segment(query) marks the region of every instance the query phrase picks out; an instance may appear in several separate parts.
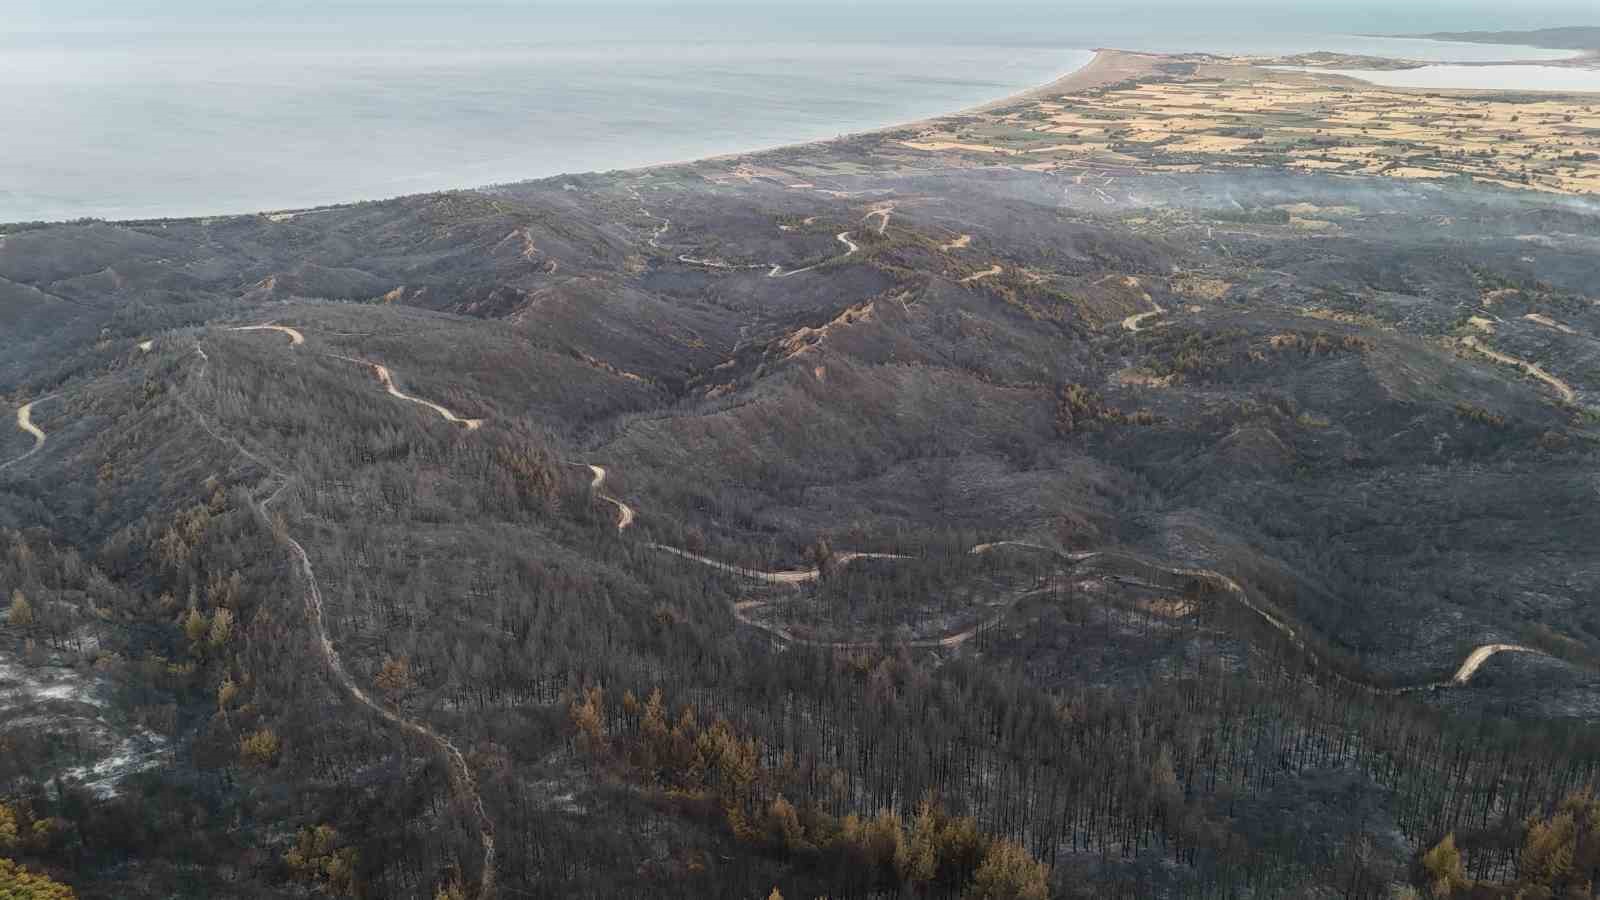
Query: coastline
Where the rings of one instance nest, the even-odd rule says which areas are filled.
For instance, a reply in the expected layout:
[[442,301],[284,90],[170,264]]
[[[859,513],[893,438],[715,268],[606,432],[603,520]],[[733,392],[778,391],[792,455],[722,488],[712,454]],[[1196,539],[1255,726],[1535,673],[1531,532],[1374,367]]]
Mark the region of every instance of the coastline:
[[89,217],[59,220],[0,222],[0,234],[17,225],[33,228],[92,222],[127,225],[136,224],[280,217],[283,222],[298,216],[402,199],[407,197],[492,191],[498,188],[582,175],[647,173],[745,158],[762,154],[813,146],[825,146],[838,141],[920,127],[950,118],[979,113],[1048,94],[1089,88],[1122,80],[1153,70],[1156,61],[1166,56],[1097,47],[1088,62],[1045,83],[958,110],[841,134],[832,138],[781,143],[762,147],[744,148],[724,153],[618,169],[569,171],[499,183],[473,185],[352,200],[304,207],[267,208],[253,211],[157,217],[112,218]]
[[[13,231],[90,222],[125,225],[262,218],[285,222],[298,216],[423,196],[493,192],[499,189],[557,179],[597,175],[626,175],[647,174],[753,158],[768,154],[814,147],[824,147],[856,139],[930,127],[966,116],[981,114],[1045,97],[1080,92],[1158,73],[1164,63],[1191,62],[1256,69],[1264,73],[1324,79],[1339,83],[1407,92],[1482,93],[1493,90],[1517,93],[1516,89],[1429,88],[1385,85],[1336,70],[1320,71],[1314,66],[1301,69],[1277,69],[1250,57],[1220,56],[1206,52],[1158,53],[1101,47],[1093,49],[1089,61],[1047,82],[950,112],[840,134],[834,137],[743,148],[731,152],[608,170],[575,170],[508,181],[343,201],[303,207],[273,208],[247,212],[123,218],[89,217],[59,220],[0,222],[0,235]],[[1471,65],[1476,66],[1545,65],[1600,68],[1600,50],[1582,51],[1570,58],[1539,62],[1495,61],[1468,63],[1419,63],[1419,67],[1434,65]]]
[[[603,174],[645,173],[709,163],[722,162],[770,153],[814,146],[822,146],[864,136],[885,134],[907,129],[913,129],[954,118],[981,113],[1044,96],[1097,87],[1155,71],[1155,61],[1168,56],[1102,48],[1096,48],[1089,62],[1046,83],[954,111],[842,134],[834,138],[786,143],[719,154],[621,169],[607,170]],[[577,173],[564,173],[547,178],[569,177]],[[540,181],[546,178],[535,178],[527,181]]]

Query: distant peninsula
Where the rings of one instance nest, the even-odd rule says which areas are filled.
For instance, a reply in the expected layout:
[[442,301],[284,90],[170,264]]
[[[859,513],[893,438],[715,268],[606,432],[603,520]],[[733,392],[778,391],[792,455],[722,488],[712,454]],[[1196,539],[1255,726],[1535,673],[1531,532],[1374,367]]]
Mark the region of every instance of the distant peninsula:
[[1569,26],[1532,30],[1442,32],[1396,35],[1400,37],[1474,43],[1519,45],[1553,49],[1563,49],[1589,51],[1600,51],[1600,26]]

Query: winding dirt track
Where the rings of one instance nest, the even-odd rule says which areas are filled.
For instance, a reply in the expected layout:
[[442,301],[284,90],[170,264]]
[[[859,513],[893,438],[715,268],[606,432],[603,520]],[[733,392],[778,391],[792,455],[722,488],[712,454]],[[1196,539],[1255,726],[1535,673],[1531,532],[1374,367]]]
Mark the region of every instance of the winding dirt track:
[[[748,611],[773,605],[772,601],[746,601],[734,604],[734,616],[737,621],[765,633],[782,643],[834,650],[847,651],[871,650],[882,646],[881,641],[824,641],[796,636],[787,629],[755,620],[748,615]],[[1014,595],[999,611],[967,628],[939,638],[916,639],[899,643],[909,649],[947,649],[958,648],[984,630],[998,624],[1012,607],[1027,597],[1055,591],[1055,586],[1027,590]]]
[[261,331],[267,330],[280,332],[288,336],[292,347],[305,344],[304,334],[294,328],[272,324],[261,325],[234,327],[227,330],[238,332]]
[[447,408],[434,402],[402,392],[396,386],[390,370],[384,365],[357,358],[326,354],[330,357],[366,366],[374,371],[390,396],[429,408],[451,423],[461,425],[470,431],[479,429],[484,423],[483,419],[471,418],[461,418]]
[[964,277],[957,282],[963,284],[975,282],[990,277],[1001,274],[1004,270],[999,264],[993,264],[990,269]]
[[1501,353],[1490,348],[1482,343],[1475,336],[1467,336],[1460,339],[1461,344],[1497,362],[1517,366],[1530,375],[1553,387],[1566,403],[1575,403],[1577,398],[1576,392],[1563,381],[1552,375],[1537,364]]
[[[1247,592],[1230,577],[1208,569],[1163,566],[1143,560],[1136,560],[1139,564],[1169,576],[1207,581],[1217,586],[1289,640],[1295,648],[1315,659],[1315,654],[1293,627],[1250,598]],[[1449,681],[1394,688],[1379,688],[1333,673],[1335,679],[1372,694],[1394,695],[1468,684],[1480,667],[1498,652],[1522,652],[1548,656],[1541,650],[1519,645],[1496,643],[1484,645],[1472,650]],[[647,542],[646,547],[668,553],[739,576],[772,583],[798,584],[816,581],[822,573],[817,569],[771,572],[725,563],[669,545]],[[767,624],[751,618],[747,612],[771,605],[772,601],[743,601],[734,605],[735,620],[766,633],[783,642],[841,650],[869,649],[880,645],[878,641],[854,642],[819,641],[795,636],[784,628]],[[1005,604],[1003,609],[979,623],[941,638],[921,639],[904,642],[909,649],[957,648],[985,628],[995,625],[1020,599],[1055,589],[1043,588],[1021,593]],[[1045,545],[1021,541],[1007,540],[976,544],[967,552],[979,555],[1008,547],[1053,553],[1073,563],[1104,557],[1125,556],[1101,551],[1064,552]],[[839,566],[861,558],[912,559],[904,554],[840,553],[832,561]],[[598,487],[603,475],[591,486]]]
[[[725,563],[672,546],[651,542],[644,545],[648,548],[667,552],[716,569],[749,578],[774,583],[796,584],[817,581],[822,573],[820,568],[780,571],[765,571]],[[858,559],[909,559],[913,557],[898,554],[878,553],[848,552],[835,555],[830,561],[831,565],[842,566]]]
[[47,441],[46,434],[36,425],[32,421],[32,413],[34,405],[54,399],[60,395],[52,395],[29,402],[18,408],[16,415],[16,423],[18,428],[34,438],[34,446],[19,456],[0,464],[0,470],[4,470],[29,458],[41,450]]
[[896,207],[892,202],[881,207],[871,210],[863,217],[862,221],[866,221],[877,216],[880,219],[877,232],[881,236],[885,235],[890,218]]
[[1547,328],[1558,331],[1564,334],[1573,335],[1579,334],[1575,330],[1568,326],[1552,319],[1550,317],[1536,313],[1529,313],[1522,316],[1526,320],[1532,321]]
[[619,519],[616,526],[619,533],[632,525],[635,518],[635,513],[632,507],[620,500],[601,491],[607,473],[604,467],[592,464],[587,464],[593,475],[590,488],[599,498],[616,506],[619,511]]
[[1142,321],[1148,318],[1160,315],[1165,311],[1158,306],[1156,309],[1127,317],[1122,320],[1121,324],[1123,328],[1131,332],[1137,332],[1141,330],[1141,325]]
[[[752,270],[766,268],[768,278],[786,278],[815,270],[827,263],[821,263],[786,271],[781,264],[773,263],[736,264],[717,259],[695,257],[688,254],[681,254],[676,257],[678,261],[690,265],[722,270]],[[629,185],[628,189],[632,197],[639,205],[640,213],[646,217],[660,222],[646,242],[654,249],[664,249],[659,241],[671,225],[670,218],[659,217],[652,213],[644,203],[636,187]],[[835,239],[847,247],[846,253],[825,262],[831,262],[846,258],[860,251],[860,247],[850,240],[848,230],[837,234]],[[892,205],[886,210],[875,210],[866,216],[883,215],[878,234],[883,234],[887,226],[889,212],[893,209]],[[811,224],[817,217],[808,217],[803,224]],[[779,226],[781,230],[789,230],[789,226]]]
[[1526,646],[1506,644],[1489,644],[1477,648],[1470,653],[1451,679],[1451,683],[1461,685],[1467,684],[1480,667],[1490,658],[1497,653],[1506,652],[1523,652],[1544,655],[1541,651]]
[[[446,759],[452,788],[467,804],[478,823],[484,855],[478,898],[491,898],[495,895],[496,853],[494,826],[485,808],[475,778],[462,753],[449,739],[425,724],[408,718],[372,699],[349,674],[327,632],[323,612],[323,595],[307,551],[295,538],[285,533],[285,541],[306,584],[305,607],[324,663],[340,687],[356,701],[392,724],[432,743]],[[183,404],[211,436],[263,468],[280,484],[270,497],[257,503],[252,499],[256,515],[269,530],[272,526],[269,507],[293,482],[293,476],[280,470],[268,460],[244,447],[238,440],[221,434],[184,399]],[[197,342],[194,349],[203,361],[193,380],[200,381],[209,365],[209,357]]]
[[[496,851],[493,822],[487,814],[474,777],[461,751],[446,737],[425,724],[408,718],[372,699],[349,674],[327,633],[323,612],[323,598],[309,554],[297,540],[286,534],[285,540],[307,585],[304,604],[325,663],[339,685],[356,701],[395,726],[432,742],[448,760],[453,790],[465,799],[478,822],[484,856],[480,898],[494,896]],[[1218,586],[1305,652],[1310,652],[1295,629],[1253,601],[1236,581],[1212,570],[1169,567],[1143,563],[1172,576],[1203,579]],[[643,546],[746,578],[779,584],[799,584],[817,581],[823,575],[820,568],[771,572],[725,563],[675,547],[651,542]],[[1543,653],[1525,646],[1495,643],[1474,648],[1448,682],[1397,689],[1378,689],[1358,684],[1372,693],[1396,694],[1439,687],[1466,685],[1487,660],[1502,652]],[[753,620],[747,611],[770,605],[770,601],[747,601],[733,605],[736,620],[784,642],[843,650],[879,647],[879,642],[827,642],[797,637],[785,629]],[[1022,598],[1056,589],[1048,586],[1019,593],[995,614],[970,627],[942,637],[904,642],[910,648],[946,649],[959,647],[984,629],[995,624]],[[208,433],[266,469],[281,484],[271,496],[255,505],[257,516],[270,528],[269,506],[291,485],[293,478],[231,438],[223,437],[192,406],[190,410]],[[373,368],[391,396],[431,408],[447,420],[472,430],[481,426],[482,420],[460,418],[443,406],[399,391],[387,366],[349,357],[335,357]],[[618,532],[626,530],[635,520],[634,508],[602,491],[607,472],[603,466],[587,464],[592,474],[591,491],[619,509]],[[1007,546],[1056,553],[1076,563],[1107,554],[1099,552],[1065,553],[1045,545],[1019,541],[995,541],[976,545],[968,551],[977,555]],[[1462,343],[1496,360],[1516,364],[1559,389],[1569,402],[1576,397],[1570,389],[1535,365],[1490,351],[1468,336]],[[45,434],[30,422],[33,404],[50,398],[42,398],[17,410],[18,427],[34,436],[35,447],[22,456],[0,466],[0,470],[28,457],[44,445]],[[841,566],[858,559],[910,559],[902,554],[844,552],[835,556],[830,564]],[[302,333],[284,326],[264,325],[231,329],[236,331],[275,330],[288,334],[293,347],[305,343]],[[1160,309],[1128,318],[1122,325],[1133,332],[1144,317],[1161,313]],[[203,362],[194,380],[202,379],[210,360],[197,342],[194,349]],[[961,280],[965,283],[1002,272],[997,266]],[[836,237],[854,253],[859,249],[844,232]],[[775,265],[768,277],[783,277],[813,268],[784,273]],[[652,246],[670,223],[665,220],[651,240]],[[889,218],[885,209],[880,234]]]

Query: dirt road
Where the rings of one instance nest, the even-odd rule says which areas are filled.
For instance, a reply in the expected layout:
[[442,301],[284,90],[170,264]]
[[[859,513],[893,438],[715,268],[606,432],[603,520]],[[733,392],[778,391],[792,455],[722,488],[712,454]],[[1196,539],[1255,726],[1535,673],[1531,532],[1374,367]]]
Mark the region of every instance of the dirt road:
[[989,269],[965,277],[959,280],[959,283],[966,284],[1001,274],[1004,270],[1000,265],[994,264]]
[[[376,713],[384,720],[433,744],[446,759],[453,791],[461,797],[477,821],[484,854],[478,898],[491,898],[495,895],[496,848],[493,822],[487,814],[475,779],[461,751],[450,740],[427,725],[410,719],[371,698],[347,671],[326,629],[320,585],[308,554],[303,545],[285,531],[284,540],[306,585],[305,610],[324,663],[340,688],[358,703]],[[256,516],[269,531],[274,530],[269,508],[293,482],[293,476],[280,470],[269,460],[243,446],[236,438],[224,436],[185,399],[183,403],[207,433],[267,471],[269,479],[280,484],[268,498],[258,503],[250,498]],[[209,358],[198,342],[194,349],[203,362],[193,381],[201,380],[209,364]]]
[[[681,254],[676,257],[678,261],[686,264],[722,270],[767,269],[767,278],[785,278],[812,271],[820,267],[823,263],[785,271],[781,264],[774,263],[758,264],[737,264],[718,259],[696,257],[688,254]],[[664,249],[659,241],[672,224],[670,218],[658,217],[648,209],[636,187],[630,185],[628,189],[633,199],[638,202],[641,215],[660,222],[646,242],[654,249]],[[846,253],[834,259],[842,259],[859,252],[859,247],[849,239],[849,230],[837,234],[835,239],[847,247]],[[874,212],[867,215],[881,214],[883,218],[878,233],[882,235],[887,225],[888,212],[892,210],[892,205],[886,210]],[[808,225],[815,221],[816,217],[808,217],[803,223]],[[789,226],[780,226],[780,230],[790,230]]]
[[877,230],[877,232],[880,236],[884,235],[891,216],[895,209],[895,205],[892,202],[870,211],[863,217],[862,221],[864,222],[876,217],[880,219]]
[[51,395],[28,403],[18,408],[16,415],[16,423],[18,428],[32,437],[34,441],[33,447],[19,456],[0,464],[0,471],[22,462],[40,451],[47,441],[46,435],[32,420],[32,412],[35,405],[49,400],[56,399],[57,395]]
[[228,330],[238,332],[263,331],[276,331],[288,335],[292,347],[305,344],[304,334],[294,328],[272,324],[262,324],[264,325],[245,326],[229,328]]
[[[774,583],[799,584],[818,580],[822,576],[819,568],[771,572],[728,564],[678,548],[656,543],[646,543],[646,547],[670,553],[716,569],[749,578]],[[912,557],[898,554],[849,552],[835,555],[830,561],[831,565],[842,566],[858,559],[908,559]]]
[[[737,621],[765,633],[783,643],[840,651],[870,650],[881,646],[881,641],[823,641],[795,636],[788,629],[758,621],[749,616],[749,611],[772,605],[771,601],[746,601],[735,604],[734,614]],[[896,643],[911,649],[951,649],[958,648],[984,630],[996,626],[1016,604],[1027,597],[1058,590],[1057,586],[1030,589],[1019,593],[1003,604],[999,610],[971,626],[938,638],[918,639]]]
[[470,431],[479,429],[484,423],[484,419],[475,419],[461,418],[444,406],[425,399],[404,393],[398,389],[389,369],[384,365],[356,358],[328,354],[330,357],[366,366],[374,371],[390,396],[427,407],[437,413],[446,420],[455,424],[461,425]]
[[632,507],[612,496],[601,491],[607,473],[605,468],[594,464],[587,464],[593,475],[590,486],[592,492],[596,494],[599,498],[616,506],[620,512],[617,527],[618,532],[625,530],[632,524],[635,518],[635,513]]
[[[779,264],[772,264],[768,273],[768,278],[785,278],[811,271],[820,267],[824,263],[819,263],[814,265],[792,270],[783,270]],[[858,251],[859,247],[849,239],[849,232],[845,231],[836,235],[836,240],[842,243],[848,248],[844,254],[834,258],[835,260],[847,258]]]
[[[462,753],[449,739],[425,724],[407,718],[374,700],[349,675],[327,632],[323,615],[323,600],[313,566],[305,549],[296,539],[286,534],[285,540],[307,585],[305,597],[307,616],[313,627],[320,652],[329,671],[350,696],[388,722],[435,745],[447,758],[452,789],[465,800],[479,824],[480,840],[484,852],[482,876],[478,897],[493,897],[495,889],[496,848],[493,824],[486,811],[475,778]],[[287,479],[276,493],[260,504],[260,513],[265,520],[268,506],[291,483]]]
[[1568,326],[1556,321],[1545,315],[1534,313],[1524,314],[1523,318],[1559,332],[1570,335],[1574,335],[1579,334],[1575,330]]
[[1158,305],[1151,303],[1155,307],[1153,310],[1128,316],[1122,320],[1121,324],[1123,328],[1131,332],[1137,332],[1141,330],[1141,324],[1145,319],[1163,314],[1166,311]]
[[[1133,557],[1126,557],[1138,564],[1171,577],[1199,580],[1216,586],[1287,639],[1298,651],[1315,656],[1296,629],[1253,600],[1235,580],[1212,570],[1163,566]],[[772,583],[801,584],[817,581],[821,570],[813,569],[770,572],[729,564],[663,544],[651,543],[645,546],[740,576]],[[1373,693],[1394,694],[1467,684],[1481,665],[1498,652],[1541,652],[1532,648],[1507,644],[1487,644],[1473,650],[1450,681],[1395,689],[1382,689],[1335,675],[1347,683]],[[787,630],[752,619],[747,612],[769,605],[771,601],[747,601],[735,605],[735,618],[782,641],[832,649],[864,649],[878,646],[878,642],[827,642],[796,637]],[[1071,562],[1082,562],[1099,557],[1124,556],[1100,551],[1066,552],[1041,544],[1008,540],[976,544],[967,552],[981,554],[1008,547],[1054,553]],[[958,647],[985,628],[997,623],[1006,613],[1002,610],[984,621],[965,630],[940,638],[909,641],[904,646],[915,649]],[[842,553],[834,557],[833,564],[843,565],[855,559],[868,558],[908,559],[905,555],[872,553]],[[604,477],[601,469],[593,485],[597,490]],[[1027,593],[1006,604],[1007,609]]]
[[1577,398],[1576,392],[1563,381],[1553,376],[1537,364],[1495,351],[1483,344],[1474,336],[1467,336],[1460,339],[1461,344],[1497,362],[1517,366],[1530,375],[1553,387],[1566,403],[1575,403]]
[[1482,665],[1495,654],[1503,652],[1524,652],[1544,655],[1539,651],[1526,646],[1507,644],[1488,644],[1474,649],[1466,658],[1451,679],[1451,683],[1458,685],[1466,685]]

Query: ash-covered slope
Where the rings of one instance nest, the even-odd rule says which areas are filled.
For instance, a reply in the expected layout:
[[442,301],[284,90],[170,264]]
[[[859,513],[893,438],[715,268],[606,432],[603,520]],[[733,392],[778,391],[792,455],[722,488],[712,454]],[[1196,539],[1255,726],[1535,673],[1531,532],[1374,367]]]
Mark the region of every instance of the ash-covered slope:
[[[956,891],[1009,851],[1053,864],[1057,892],[1285,891],[1343,882],[1358,844],[1363,885],[1403,881],[1415,852],[1468,820],[1489,859],[1516,823],[1592,773],[1592,740],[1582,727],[1556,743],[1544,728],[1594,716],[1599,325],[1592,204],[1503,190],[1254,171],[1079,178],[1017,168],[904,167],[847,144],[645,173],[597,175],[270,217],[47,227],[0,238],[0,310],[8,329],[0,385],[16,403],[57,394],[33,419],[49,440],[0,476],[0,525],[69,554],[4,570],[40,615],[0,628],[7,666],[43,661],[104,681],[126,726],[168,755],[77,791],[46,790],[40,770],[8,772],[4,795],[60,835],[21,851],[89,895],[328,892],[656,896],[864,894],[919,883],[880,843],[914,839],[918,800],[972,820],[974,851],[943,857],[925,881]],[[1286,830],[1286,796],[1323,807],[1321,833]],[[32,435],[7,429],[0,462],[29,451]],[[109,740],[83,745],[80,768],[123,751]],[[40,727],[83,728],[46,704]],[[906,817],[858,831],[882,808]],[[1515,722],[1483,738],[1480,716]]]

